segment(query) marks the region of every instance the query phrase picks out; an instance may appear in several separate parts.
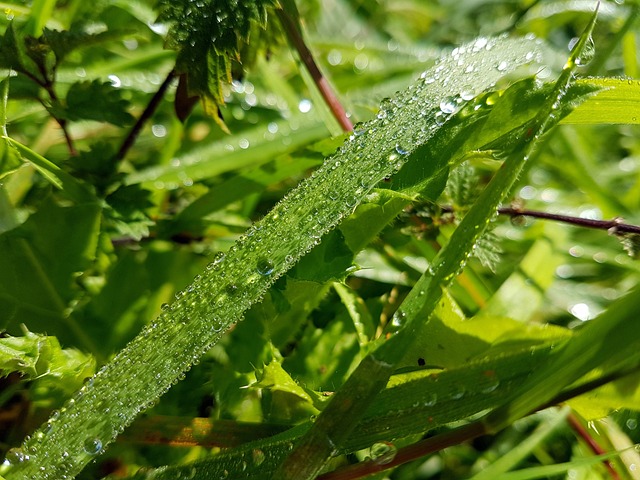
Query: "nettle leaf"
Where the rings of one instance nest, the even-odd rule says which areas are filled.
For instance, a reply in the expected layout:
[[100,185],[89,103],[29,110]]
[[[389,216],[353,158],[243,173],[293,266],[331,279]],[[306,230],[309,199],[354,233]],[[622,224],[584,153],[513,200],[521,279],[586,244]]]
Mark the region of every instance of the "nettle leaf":
[[145,209],[151,207],[152,203],[149,198],[152,193],[135,185],[133,186],[125,186],[120,188],[106,198],[108,206],[104,211],[107,224],[112,226],[119,234],[138,240],[149,235],[149,229],[154,223],[146,214]]
[[131,124],[135,118],[127,110],[129,102],[123,98],[122,91],[114,87],[109,82],[102,82],[98,79],[91,81],[85,81],[72,84],[66,96],[66,105],[51,105],[50,110],[59,118],[63,118],[71,121],[86,120],[91,120],[110,123],[117,126],[125,126]]
[[[158,5],[160,13],[157,21],[169,23],[170,27],[166,42],[167,47],[177,50],[176,70],[182,75],[180,81],[183,89],[186,81],[186,94],[182,93],[178,98],[182,103],[192,97],[200,97],[206,113],[212,116],[222,128],[226,129],[218,108],[224,104],[222,85],[241,75],[232,73],[235,65],[247,65],[246,61],[254,57],[259,45],[260,33],[264,32],[267,26],[267,11],[276,5],[275,0],[258,0],[250,2],[229,2],[217,0],[204,0],[200,2],[164,0],[159,0]],[[184,115],[182,104],[176,104],[178,110]]]
[[79,28],[73,28],[70,30],[52,30],[45,28],[42,36],[38,39],[47,45],[55,55],[57,62],[60,63],[65,57],[76,49],[83,48],[109,41],[121,38],[132,33],[127,30],[111,30],[98,33],[89,33]]
[[90,151],[82,151],[77,155],[70,158],[67,164],[70,168],[73,175],[77,178],[85,180],[96,188],[97,192],[102,195],[108,188],[113,183],[118,179],[118,163],[115,159],[115,149],[113,144],[105,141],[100,141],[90,146]]
[[25,44],[25,36],[21,34],[11,22],[8,26],[0,43],[0,68],[11,70],[24,74],[34,79],[41,84],[46,82],[46,78],[44,78],[41,70],[39,70],[37,62],[33,58],[34,52],[29,52]]
[[318,410],[313,405],[313,401],[310,395],[292,379],[290,375],[284,370],[279,362],[274,360],[257,372],[258,381],[251,385],[251,388],[260,388],[263,394],[265,413],[270,420],[276,422],[288,422],[306,419],[311,415],[317,414]]
[[15,372],[20,374],[27,379],[38,382],[35,391],[42,395],[51,388],[61,390],[63,394],[67,395],[79,388],[85,379],[95,373],[96,362],[94,358],[75,349],[62,349],[57,337],[41,335],[26,331],[23,336],[0,338],[0,377],[5,376]]

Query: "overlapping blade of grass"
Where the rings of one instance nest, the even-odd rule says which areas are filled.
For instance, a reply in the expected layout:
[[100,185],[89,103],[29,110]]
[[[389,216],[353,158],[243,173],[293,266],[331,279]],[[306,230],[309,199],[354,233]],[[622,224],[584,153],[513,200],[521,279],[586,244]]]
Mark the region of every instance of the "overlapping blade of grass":
[[[332,397],[331,401],[277,472],[274,478],[288,480],[305,480],[315,478],[328,460],[335,453],[351,434],[363,412],[374,400],[377,394],[385,385],[407,348],[424,329],[425,319],[429,318],[442,296],[442,290],[464,266],[478,239],[487,229],[499,206],[508,194],[530,158],[536,151],[540,138],[559,121],[560,106],[567,103],[565,96],[573,78],[576,62],[589,43],[596,18],[595,13],[593,18],[573,50],[548,99],[543,103],[530,128],[518,141],[513,151],[454,232],[449,242],[439,253],[428,270],[417,283],[402,304],[398,313],[398,323],[404,324],[401,330],[364,359],[339,391]],[[430,148],[428,143],[421,148]]]
[[[339,453],[349,453],[368,448],[376,443],[423,433],[425,429],[436,429],[454,421],[474,415],[498,405],[506,392],[517,389],[527,378],[535,368],[536,363],[543,361],[552,350],[549,344],[531,350],[492,357],[457,368],[445,370],[425,370],[392,376],[393,385],[381,392],[363,416],[353,434],[341,448]],[[135,475],[136,480],[146,479],[167,480],[192,476],[193,480],[204,480],[226,476],[238,480],[271,478],[279,464],[290,452],[293,445],[310,427],[311,422],[293,428],[270,438],[243,445],[189,465],[169,466]]]
[[587,101],[563,119],[561,123],[586,125],[587,124],[640,124],[640,80],[634,79],[604,78],[589,78],[576,82],[580,84],[590,84],[602,88],[601,92]]
[[[21,450],[13,455],[7,479],[56,479],[74,476],[128,425],[137,414],[152,404],[237,321],[250,306],[260,300],[268,288],[303,255],[320,242],[321,237],[348,215],[376,184],[396,171],[441,128],[446,128],[445,119],[456,107],[467,82],[476,93],[487,88],[515,67],[537,60],[538,44],[530,39],[491,39],[481,38],[447,55],[419,81],[392,100],[385,101],[376,119],[358,127],[348,142],[316,172],[282,200],[265,218],[250,229],[230,250],[225,257],[220,257],[184,291],[178,293],[176,300],[76,394],[67,404],[25,442]],[[373,359],[374,364],[386,372],[389,367]],[[434,172],[425,167],[424,176]],[[385,385],[382,381],[375,392]]]

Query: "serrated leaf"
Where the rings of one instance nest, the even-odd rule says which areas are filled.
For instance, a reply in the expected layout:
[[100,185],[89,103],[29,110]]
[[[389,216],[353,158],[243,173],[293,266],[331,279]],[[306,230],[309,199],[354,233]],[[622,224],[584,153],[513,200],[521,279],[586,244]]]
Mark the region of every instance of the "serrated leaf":
[[25,36],[20,33],[15,27],[13,22],[10,22],[0,43],[0,68],[11,70],[28,75],[38,80],[41,85],[45,83],[47,79],[42,76],[43,72],[39,70],[37,64],[30,56],[25,45]]
[[54,388],[63,392],[64,396],[69,394],[81,386],[84,380],[95,373],[96,362],[92,356],[84,354],[75,349],[62,349],[56,337],[41,335],[27,331],[21,336],[0,338],[0,377],[8,375],[15,372],[20,374],[27,380],[36,381],[38,389],[45,389]]
[[109,208],[104,209],[105,218],[106,222],[121,235],[127,238],[131,238],[137,241],[149,235],[149,229],[154,223],[146,214],[145,210],[153,205],[150,200],[151,192],[143,189],[136,185],[121,187],[107,197],[106,200]]
[[267,403],[265,414],[269,420],[274,422],[291,423],[318,413],[318,411],[313,405],[313,401],[309,394],[291,378],[291,376],[284,370],[279,362],[273,360],[257,372],[257,381],[249,387],[262,389],[264,395],[270,393]]
[[243,46],[249,43],[256,43],[258,30],[254,26],[259,25],[264,28],[268,10],[274,8],[277,3],[273,0],[258,0],[250,2],[223,2],[215,0],[204,0],[198,4],[185,0],[176,1],[160,0],[158,6],[160,13],[158,20],[170,24],[166,45],[178,51],[175,70],[186,79],[186,97],[200,97],[206,113],[212,116],[222,128],[226,129],[224,122],[220,115],[219,107],[224,104],[222,85],[231,81],[233,65],[237,63],[247,65]]
[[98,33],[89,33],[83,30],[74,27],[70,30],[52,30],[45,27],[40,41],[46,43],[51,49],[56,57],[57,63],[62,62],[66,56],[75,50],[114,40],[119,39],[132,33],[126,30],[110,30]]
[[71,121],[86,120],[91,120],[110,123],[121,127],[131,124],[135,118],[127,110],[129,102],[123,98],[122,91],[116,88],[112,84],[98,80],[73,83],[70,87],[66,97],[66,105],[62,106],[57,105],[51,106],[52,110],[58,118],[63,118]]

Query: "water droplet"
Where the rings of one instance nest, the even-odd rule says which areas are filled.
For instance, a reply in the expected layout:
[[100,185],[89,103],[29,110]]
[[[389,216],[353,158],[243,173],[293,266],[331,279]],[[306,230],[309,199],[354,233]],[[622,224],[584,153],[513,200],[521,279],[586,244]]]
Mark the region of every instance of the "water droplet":
[[393,461],[397,453],[397,447],[393,443],[387,442],[376,442],[371,446],[370,451],[370,456],[373,462],[379,465],[384,465],[388,464]]
[[595,45],[593,40],[591,36],[589,36],[586,43],[584,48],[579,57],[575,59],[576,65],[583,66],[587,65],[591,62],[595,55]]
[[428,394],[423,402],[423,406],[428,407],[432,407],[436,405],[437,403],[437,398],[438,398],[436,393],[431,393],[429,394]]
[[481,37],[475,40],[473,47],[473,51],[476,52],[480,51],[481,49],[486,47],[488,43],[488,39],[484,37]]
[[255,466],[260,466],[265,461],[266,457],[265,453],[260,449],[255,449],[253,450],[252,451],[252,459]]
[[163,303],[161,306],[161,310],[163,311],[167,311],[171,310],[171,308],[169,304],[167,303]]
[[473,87],[469,85],[464,85],[466,86],[463,86],[461,91],[460,94],[460,98],[465,101],[471,100],[475,97],[475,93]]
[[502,72],[506,71],[508,67],[508,63],[505,61],[501,61],[496,67],[497,70],[501,72]]
[[311,110],[312,106],[312,102],[308,99],[304,99],[299,102],[298,108],[301,113],[307,113]]
[[408,150],[399,144],[396,144],[395,149],[396,152],[401,155],[405,155],[409,154],[409,150]]
[[88,438],[83,442],[83,447],[85,452],[90,455],[96,455],[101,453],[103,446],[101,440],[97,438]]
[[11,465],[17,465],[25,462],[29,460],[29,455],[25,454],[20,448],[11,448],[6,455],[6,461]]
[[455,112],[457,108],[457,103],[455,98],[453,97],[446,97],[441,101],[439,106],[442,113],[445,114],[451,114]]
[[260,275],[267,276],[272,274],[274,270],[274,266],[272,262],[270,260],[266,259],[261,259],[260,261],[259,259],[257,266],[257,270]]
[[481,392],[487,394],[492,392],[496,390],[500,385],[500,381],[497,376],[495,372],[491,370],[483,372],[486,379],[486,383],[482,387]]
[[394,314],[392,318],[392,325],[397,328],[401,327],[405,322],[406,320],[407,314],[403,310],[399,310],[394,313]]
[[453,385],[451,389],[450,395],[449,395],[452,400],[458,400],[463,398],[466,392],[466,388],[462,385]]

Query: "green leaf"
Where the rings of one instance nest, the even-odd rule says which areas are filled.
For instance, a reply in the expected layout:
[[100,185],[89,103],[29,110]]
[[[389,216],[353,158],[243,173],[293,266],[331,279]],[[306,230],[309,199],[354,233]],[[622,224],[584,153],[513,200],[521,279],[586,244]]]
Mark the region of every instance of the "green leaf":
[[563,119],[561,123],[582,125],[589,124],[640,124],[640,80],[632,79],[602,78],[579,79],[578,85],[590,85],[601,89],[598,93],[579,106]]
[[64,342],[82,346],[95,352],[91,341],[74,321],[69,309],[69,304],[79,293],[78,287],[74,285],[74,280],[78,274],[90,267],[96,252],[100,222],[100,208],[94,204],[60,207],[50,200],[45,203],[21,225],[0,235],[0,288],[0,309],[3,313],[1,327],[15,334],[19,333],[19,324],[26,323],[33,329],[54,334]]
[[70,30],[52,30],[45,27],[40,40],[48,45],[56,56],[57,63],[59,64],[70,54],[78,49],[93,46],[101,43],[119,39],[132,33],[126,30],[110,30],[98,33],[89,33],[81,29],[72,27]]
[[137,185],[132,185],[119,188],[107,197],[106,201],[109,207],[104,211],[107,224],[111,226],[119,235],[136,240],[149,236],[149,229],[154,223],[144,211],[153,205],[150,199],[151,191],[144,190]]
[[59,167],[24,145],[11,138],[3,137],[6,143],[19,154],[22,159],[31,163],[44,177],[48,181],[55,187],[61,190],[69,198],[78,204],[93,203],[97,203],[96,197],[89,191],[87,186]]
[[264,395],[269,394],[265,414],[270,421],[284,423],[289,423],[317,414],[318,412],[313,405],[313,401],[309,394],[293,380],[289,374],[284,370],[279,362],[274,360],[257,372],[257,381],[249,387],[262,389]]
[[[279,132],[272,138],[264,133],[269,131],[264,126],[256,127],[218,141],[198,146],[187,152],[179,153],[171,164],[152,167],[131,173],[124,180],[125,184],[142,183],[149,187],[174,189],[186,182],[187,184],[227,172],[249,167],[255,168],[276,157],[321,139],[327,135],[326,127],[314,119],[301,121],[298,129],[294,131],[288,121],[274,122]],[[219,209],[217,201],[214,205]]]
[[22,73],[34,79],[42,86],[48,80],[42,76],[43,72],[39,70],[38,65],[30,55],[25,43],[25,36],[15,28],[13,21],[8,26],[0,43],[0,67],[7,70],[14,70],[17,72]]
[[254,26],[259,25],[264,29],[267,24],[267,11],[276,5],[275,0],[259,0],[248,2],[221,2],[213,0],[205,0],[197,5],[187,0],[159,0],[158,5],[160,12],[158,20],[170,24],[167,47],[178,50],[176,65],[176,72],[187,75],[187,96],[192,97],[201,97],[206,114],[210,115],[225,129],[224,122],[219,113],[219,108],[224,102],[221,84],[230,82],[232,78],[232,70],[236,62],[244,64],[243,45],[255,42],[259,32]]
[[122,90],[114,87],[111,83],[98,80],[73,83],[66,95],[66,105],[62,106],[54,105],[50,108],[57,118],[62,118],[72,121],[91,120],[110,123],[117,126],[123,127],[133,123],[134,118],[127,110],[129,102],[124,99]]
[[41,335],[26,331],[23,336],[0,338],[0,376],[5,376],[15,372],[20,373],[25,379],[33,382],[32,389],[36,396],[35,400],[43,399],[50,400],[52,394],[49,390],[56,389],[59,393],[60,398],[65,398],[81,386],[84,381],[95,373],[96,362],[92,356],[84,354],[74,349],[62,349],[56,337]]

